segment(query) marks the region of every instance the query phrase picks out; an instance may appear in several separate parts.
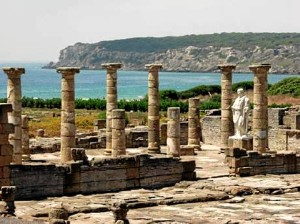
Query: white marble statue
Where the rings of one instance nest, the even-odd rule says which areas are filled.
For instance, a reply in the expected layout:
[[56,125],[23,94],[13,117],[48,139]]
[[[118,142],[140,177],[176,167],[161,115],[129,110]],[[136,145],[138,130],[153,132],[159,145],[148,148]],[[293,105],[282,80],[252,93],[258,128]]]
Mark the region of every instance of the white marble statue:
[[250,105],[249,98],[244,95],[244,90],[240,87],[237,91],[237,95],[238,95],[234,102],[232,106],[233,117],[234,129],[234,136],[232,137],[239,138],[243,138],[247,137],[248,125],[248,118],[250,109]]

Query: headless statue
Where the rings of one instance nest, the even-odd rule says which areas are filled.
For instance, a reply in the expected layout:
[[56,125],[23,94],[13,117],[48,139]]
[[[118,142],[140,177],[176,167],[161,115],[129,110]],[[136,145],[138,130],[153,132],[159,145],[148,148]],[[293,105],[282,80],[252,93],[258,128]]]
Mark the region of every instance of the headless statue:
[[249,98],[244,95],[244,90],[240,87],[237,91],[237,95],[238,95],[233,104],[231,108],[232,108],[233,115],[234,131],[234,135],[233,137],[239,138],[243,138],[247,137],[248,125],[248,118],[250,109],[250,105]]

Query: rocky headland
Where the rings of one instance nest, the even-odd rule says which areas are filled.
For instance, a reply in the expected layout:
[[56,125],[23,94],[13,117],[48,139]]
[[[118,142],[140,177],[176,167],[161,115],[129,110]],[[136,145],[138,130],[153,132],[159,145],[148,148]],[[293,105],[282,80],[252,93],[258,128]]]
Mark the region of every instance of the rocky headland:
[[216,72],[216,65],[222,63],[233,63],[238,65],[235,72],[249,72],[248,65],[255,63],[268,63],[272,64],[271,73],[294,74],[300,74],[300,34],[293,33],[223,33],[222,34],[200,35],[193,35],[177,37],[170,37],[154,38],[150,37],[140,38],[134,38],[110,41],[103,41],[96,43],[78,43],[61,50],[58,62],[51,62],[43,68],[53,68],[61,66],[77,66],[83,69],[102,69],[101,64],[109,62],[119,62],[123,64],[123,70],[144,70],[145,64],[152,63],[162,63],[165,71],[190,72]]

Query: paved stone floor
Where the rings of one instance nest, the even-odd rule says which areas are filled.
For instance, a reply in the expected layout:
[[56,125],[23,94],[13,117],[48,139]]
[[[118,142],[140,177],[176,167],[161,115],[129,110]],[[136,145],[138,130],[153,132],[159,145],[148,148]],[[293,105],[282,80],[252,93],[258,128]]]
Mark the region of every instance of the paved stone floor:
[[[202,151],[197,152],[197,156],[185,156],[181,159],[192,158],[196,159],[197,169],[197,181],[184,181],[179,183],[172,187],[168,187],[160,189],[137,189],[126,191],[111,193],[88,195],[78,195],[71,197],[59,197],[36,201],[16,201],[16,214],[19,220],[29,220],[44,223],[47,221],[47,214],[50,208],[62,203],[67,209],[70,215],[69,219],[72,224],[89,223],[93,224],[100,223],[112,223],[113,219],[112,212],[109,211],[110,205],[114,200],[125,200],[129,207],[128,218],[131,224],[162,223],[221,223],[256,223],[260,224],[273,223],[300,223],[300,174],[286,175],[272,175],[248,177],[241,178],[228,175],[228,168],[223,162],[224,158],[224,154],[220,153],[219,147],[204,145]],[[49,154],[42,157],[51,160],[56,158],[56,154]],[[88,151],[89,156],[97,154],[97,151]],[[135,153],[134,149],[129,152]],[[38,159],[38,154],[34,157]]]

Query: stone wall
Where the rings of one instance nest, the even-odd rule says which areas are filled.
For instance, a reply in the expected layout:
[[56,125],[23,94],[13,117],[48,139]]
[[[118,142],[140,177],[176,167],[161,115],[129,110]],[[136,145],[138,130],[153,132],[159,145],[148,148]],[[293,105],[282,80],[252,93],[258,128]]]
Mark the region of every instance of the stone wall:
[[135,156],[127,156],[115,158],[111,158],[95,159],[91,160],[89,165],[84,165],[80,162],[71,162],[64,166],[50,164],[24,165],[11,165],[11,183],[17,187],[17,199],[31,199],[54,196],[97,193],[104,192],[117,191],[136,188],[155,188],[173,185],[183,180],[191,180],[195,179],[195,161],[187,161],[166,157],[162,158],[152,157],[149,155],[139,155]]
[[8,137],[10,133],[14,133],[14,125],[8,123],[8,112],[12,112],[12,105],[10,104],[0,104],[0,187],[3,186],[9,186],[10,184],[10,179],[11,173],[10,168],[9,166],[12,161],[13,151],[13,146],[9,144],[8,138],[10,137]]
[[[180,144],[183,145],[187,145],[188,143],[188,121],[181,121],[180,124]],[[160,126],[160,144],[162,145],[166,145],[167,137],[167,123],[162,123]]]
[[230,173],[242,176],[262,175],[269,174],[289,174],[300,173],[300,155],[291,152],[289,153],[269,153],[261,154],[255,151],[247,151],[242,149],[236,148],[232,148],[230,149],[226,149],[225,152],[226,157],[225,160],[228,164]]
[[202,120],[202,139],[203,143],[207,144],[211,144],[219,146],[221,145],[221,116],[205,116]]

